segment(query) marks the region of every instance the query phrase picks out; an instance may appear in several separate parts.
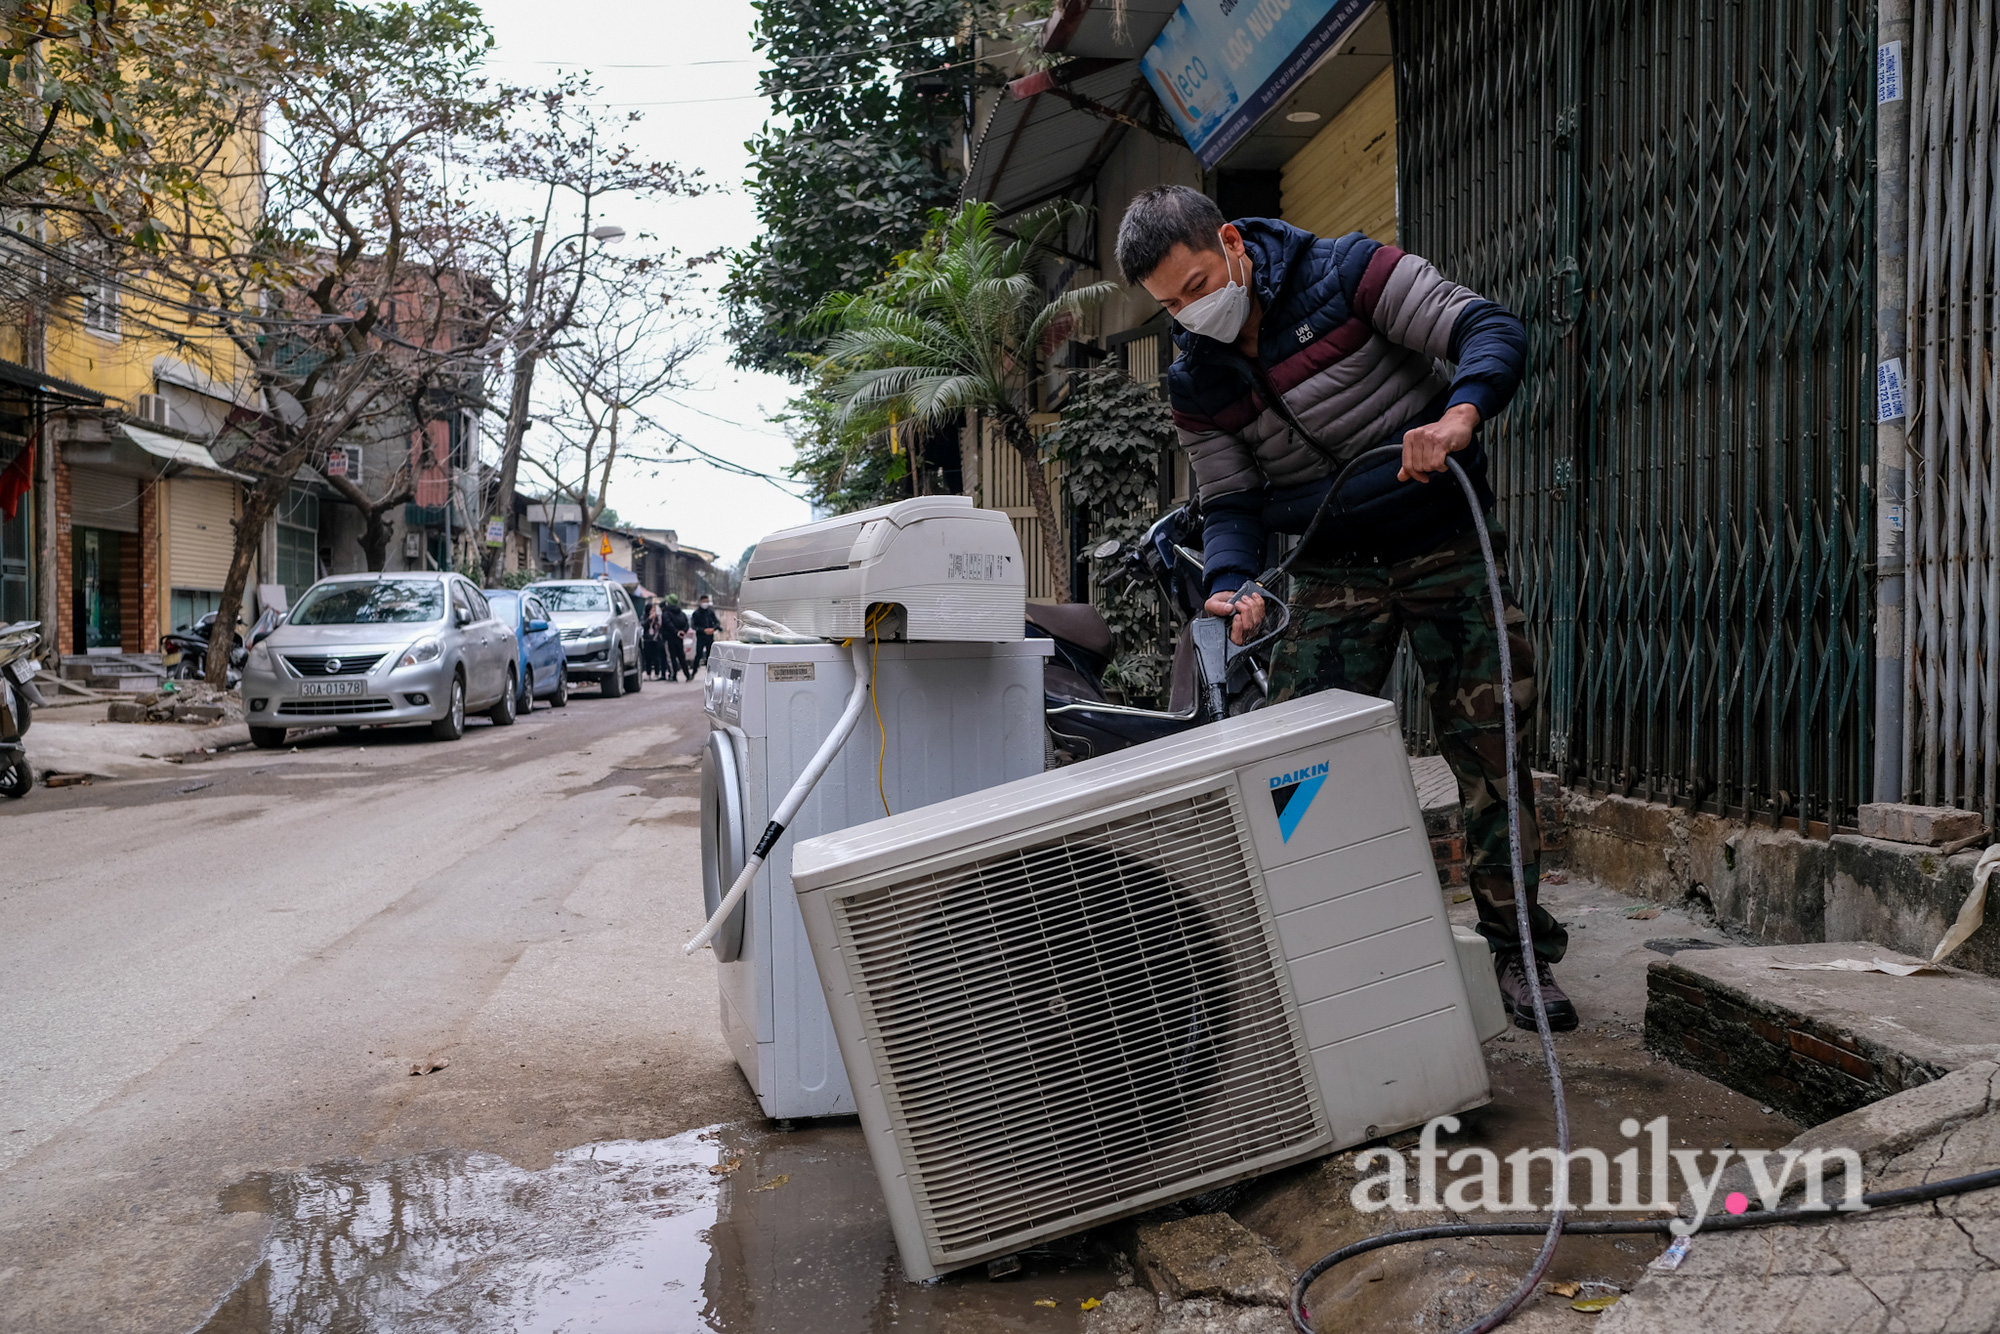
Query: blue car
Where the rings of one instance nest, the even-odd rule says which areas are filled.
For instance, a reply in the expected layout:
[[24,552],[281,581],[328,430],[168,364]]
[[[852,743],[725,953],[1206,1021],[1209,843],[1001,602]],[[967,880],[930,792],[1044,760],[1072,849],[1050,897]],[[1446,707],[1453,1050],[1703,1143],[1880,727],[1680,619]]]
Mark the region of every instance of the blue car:
[[530,591],[490,589],[484,591],[496,620],[514,630],[519,656],[516,679],[520,683],[516,712],[524,715],[531,712],[533,699],[546,697],[553,708],[565,707],[568,701],[567,664],[559,632],[552,624],[548,610],[540,598]]

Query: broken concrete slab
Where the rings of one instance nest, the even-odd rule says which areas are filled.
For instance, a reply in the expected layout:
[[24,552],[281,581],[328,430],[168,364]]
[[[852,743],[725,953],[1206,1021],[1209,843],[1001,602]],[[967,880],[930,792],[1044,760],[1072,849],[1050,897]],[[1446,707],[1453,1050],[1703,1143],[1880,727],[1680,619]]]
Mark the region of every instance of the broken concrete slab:
[[1171,1299],[1216,1298],[1243,1305],[1284,1305],[1293,1279],[1265,1243],[1229,1215],[1211,1212],[1138,1228],[1136,1263],[1154,1290]]
[[1796,966],[1853,958],[1914,965],[1922,961],[1868,942],[1685,951],[1649,964],[1645,1041],[1650,1051],[1776,1108],[1805,1125],[1817,1124],[2000,1054],[2000,981],[1953,967],[1902,978],[1873,972],[1797,971]]
[[[1679,905],[1728,929],[1776,945],[1830,940],[1872,940],[1912,954],[1927,955],[1953,921],[1971,886],[1978,851],[1955,852],[1951,839],[1938,846],[1851,834],[1807,839],[1794,828],[1773,829],[1620,796],[1596,796],[1571,790],[1564,794],[1570,865],[1581,875],[1661,903]],[[2000,977],[2000,914],[1996,914],[1952,957],[1956,966]],[[1938,808],[1902,808],[1935,814],[1931,825],[1913,819],[1895,827],[1903,834],[1941,837],[1966,825]]]
[[[1934,1204],[1862,1214],[1821,1226],[1794,1226],[1697,1236],[1678,1269],[1644,1276],[1597,1324],[1603,1334],[1677,1334],[1694,1327],[1713,1334],[1840,1330],[1864,1334],[1923,1334],[2000,1329],[2000,1192],[1987,1191],[1941,1199]],[[1786,1147],[1791,1151],[1848,1146],[1861,1155],[1867,1190],[1889,1189],[1989,1169],[2000,1151],[2000,1066],[1984,1061],[1809,1130]],[[1742,1182],[1725,1177],[1719,1189],[1745,1189]]]
[[1950,807],[1923,806],[1900,803],[1868,803],[1858,807],[1856,826],[1860,836],[1904,843],[1937,846],[1976,836],[1985,828],[1983,817],[1976,812]]

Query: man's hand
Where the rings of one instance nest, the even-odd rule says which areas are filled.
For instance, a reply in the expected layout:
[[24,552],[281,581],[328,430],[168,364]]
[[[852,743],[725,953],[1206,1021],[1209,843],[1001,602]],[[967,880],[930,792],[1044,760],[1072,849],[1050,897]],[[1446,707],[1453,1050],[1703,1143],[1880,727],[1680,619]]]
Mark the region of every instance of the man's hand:
[[1230,630],[1230,640],[1241,647],[1257,634],[1265,615],[1265,599],[1255,592],[1245,593],[1239,598],[1235,592],[1217,592],[1208,599],[1204,607],[1207,614],[1224,618],[1233,618]]
[[1470,404],[1459,404],[1449,409],[1438,422],[1411,428],[1403,437],[1403,462],[1398,474],[1398,481],[1414,480],[1427,483],[1432,475],[1443,472],[1448,455],[1466,448],[1472,441],[1474,432],[1480,421],[1478,410]]

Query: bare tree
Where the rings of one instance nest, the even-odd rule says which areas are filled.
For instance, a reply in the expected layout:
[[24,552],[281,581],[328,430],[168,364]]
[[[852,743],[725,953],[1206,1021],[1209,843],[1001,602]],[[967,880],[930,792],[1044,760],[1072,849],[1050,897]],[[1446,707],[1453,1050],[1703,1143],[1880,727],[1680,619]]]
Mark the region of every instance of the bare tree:
[[662,395],[688,386],[685,363],[703,347],[707,333],[694,319],[681,316],[673,305],[685,285],[688,267],[657,258],[621,261],[618,271],[585,286],[572,336],[552,349],[548,357],[560,394],[544,419],[549,429],[521,456],[547,480],[552,493],[580,506],[579,547],[561,553],[573,577],[587,575],[587,539],[591,527],[605,510],[613,471],[622,458],[620,430],[648,429],[647,405]]
[[[511,314],[505,342],[511,359],[510,384],[493,505],[511,535],[515,528],[514,502],[524,439],[531,423],[538,365],[576,321],[587,285],[600,278],[618,282],[616,258],[605,247],[623,237],[624,229],[606,221],[605,207],[614,197],[639,198],[700,193],[698,177],[667,163],[643,158],[619,136],[640,117],[635,113],[612,117],[591,105],[596,89],[585,79],[573,76],[531,99],[488,165],[497,182],[535,187],[542,201],[538,214],[496,222],[486,263]],[[488,554],[488,575],[496,573],[505,546]]]

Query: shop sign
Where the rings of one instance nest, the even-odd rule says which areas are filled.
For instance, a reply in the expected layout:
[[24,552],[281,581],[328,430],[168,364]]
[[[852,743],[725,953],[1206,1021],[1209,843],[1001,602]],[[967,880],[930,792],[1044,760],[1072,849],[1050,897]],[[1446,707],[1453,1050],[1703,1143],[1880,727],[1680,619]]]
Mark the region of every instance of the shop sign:
[[1141,61],[1142,68],[1181,133],[1204,167],[1211,169],[1295,89],[1348,36],[1373,5],[1373,0],[1186,0]]

